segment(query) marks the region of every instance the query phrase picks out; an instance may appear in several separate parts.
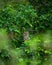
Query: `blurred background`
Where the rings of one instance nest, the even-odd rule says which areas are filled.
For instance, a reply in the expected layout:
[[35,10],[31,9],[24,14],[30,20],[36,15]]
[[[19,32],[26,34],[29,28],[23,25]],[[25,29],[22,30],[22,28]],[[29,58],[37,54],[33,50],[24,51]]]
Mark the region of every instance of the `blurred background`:
[[0,0],[0,65],[52,65],[52,0]]

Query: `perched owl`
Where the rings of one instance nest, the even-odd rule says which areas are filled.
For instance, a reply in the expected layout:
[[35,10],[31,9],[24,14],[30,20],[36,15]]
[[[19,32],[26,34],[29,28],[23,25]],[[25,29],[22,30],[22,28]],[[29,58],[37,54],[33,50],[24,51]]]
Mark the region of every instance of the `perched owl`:
[[27,40],[29,40],[30,39],[29,32],[27,31],[23,33],[24,41]]

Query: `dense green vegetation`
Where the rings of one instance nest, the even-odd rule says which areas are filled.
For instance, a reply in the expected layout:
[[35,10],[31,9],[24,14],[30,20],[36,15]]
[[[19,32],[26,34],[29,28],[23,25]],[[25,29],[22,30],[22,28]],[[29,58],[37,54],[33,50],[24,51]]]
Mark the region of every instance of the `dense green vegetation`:
[[27,0],[29,1],[25,0],[10,0],[12,1],[8,0],[9,1],[5,0],[3,0],[0,2],[4,4],[0,4],[3,7],[0,7],[0,65],[52,65],[52,60],[51,62],[52,58],[52,2],[51,0],[47,1],[49,0]]

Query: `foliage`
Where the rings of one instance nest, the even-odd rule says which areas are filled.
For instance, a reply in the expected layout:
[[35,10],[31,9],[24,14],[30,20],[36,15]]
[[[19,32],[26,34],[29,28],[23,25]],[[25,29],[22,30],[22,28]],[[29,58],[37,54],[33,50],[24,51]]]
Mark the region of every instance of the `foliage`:
[[[0,30],[1,28],[0,34],[0,38],[1,36],[0,41],[0,60],[1,64],[0,65],[12,65],[10,64],[15,65],[46,65],[46,64],[48,61],[51,65],[50,57],[52,60],[52,55],[51,57],[52,51],[51,52],[52,48],[52,43],[51,45],[52,41],[52,36],[51,38],[52,34],[51,36],[52,32],[50,31],[49,31],[44,34],[42,32],[44,32],[48,30],[49,28],[49,30],[52,29],[52,17],[51,12],[52,12],[51,8],[48,7],[51,7],[51,1],[45,0],[43,3],[43,0],[42,1],[40,0],[36,0],[32,1],[34,0],[28,0],[33,4],[28,3],[30,2],[25,3],[25,0],[23,0],[23,4],[22,1],[22,0],[21,1],[21,3],[19,0],[18,5],[15,1],[14,5],[10,4],[12,5],[5,5],[5,7],[0,10]],[[25,40],[25,42],[23,36],[24,32],[25,32],[28,31],[30,36],[30,39],[29,40]],[[7,4],[7,0],[5,3]],[[35,33],[39,33],[39,34],[35,34]],[[40,34],[41,31],[42,34]],[[45,8],[46,7],[48,8]]]
[[29,0],[29,1],[34,7],[35,10],[36,8],[38,15],[39,19],[37,23],[38,29],[39,31],[39,29],[42,30],[43,29],[44,30],[48,29],[52,29],[51,23],[52,25],[52,14],[51,16],[52,9],[51,11],[52,3],[51,5],[52,1],[50,0]]
[[[2,9],[0,15],[2,15],[0,16],[0,20],[2,20],[0,21],[1,22],[0,27],[6,28],[8,30],[8,32],[10,32],[11,35],[11,37],[15,37],[12,39],[12,42],[15,42],[15,45],[17,45],[18,42],[21,44],[23,42],[23,39],[22,39],[23,37],[22,37],[22,34],[24,32],[24,30],[29,30],[29,27],[30,27],[30,29],[33,28],[33,22],[35,17],[36,19],[37,15],[36,12],[31,5],[27,5],[25,6],[25,5],[22,5],[22,4],[18,5],[18,7],[16,11],[10,4],[8,7],[5,7],[4,9]],[[21,40],[20,42],[19,40]],[[18,45],[18,46],[20,46]],[[1,21],[2,21],[2,22]],[[18,38],[17,38],[18,37]],[[20,37],[21,37],[21,38]]]

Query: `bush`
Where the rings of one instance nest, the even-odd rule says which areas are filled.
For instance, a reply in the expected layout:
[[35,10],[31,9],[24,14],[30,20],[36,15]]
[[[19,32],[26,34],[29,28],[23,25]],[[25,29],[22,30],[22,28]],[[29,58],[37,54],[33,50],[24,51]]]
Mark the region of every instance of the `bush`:
[[[3,36],[5,37],[4,40],[5,41],[4,46],[1,41],[0,45],[1,44],[0,46],[1,50],[0,56],[1,56],[0,58],[3,60],[1,60],[2,64],[8,65],[12,65],[10,64],[15,65],[32,65],[36,64],[34,65],[40,65],[44,63],[42,62],[46,62],[46,61],[49,57],[51,54],[51,50],[48,48],[46,48],[47,42],[44,42],[48,40],[43,40],[45,39],[43,38],[47,38],[47,36],[37,35],[39,34],[35,35],[33,34],[31,37],[31,30],[33,33],[37,33],[36,32],[38,33],[44,31],[48,29],[52,29],[51,25],[52,23],[51,19],[52,17],[50,12],[45,14],[44,12],[43,14],[42,10],[40,15],[38,8],[37,10],[35,7],[35,10],[33,6],[28,3],[29,4],[24,5],[26,4],[16,4],[18,5],[17,8],[14,8],[14,7],[10,5],[5,7],[2,9],[1,8],[0,15],[0,28],[6,29],[6,32],[5,31],[1,31],[2,36]],[[30,39],[26,40],[24,40],[23,36],[24,32],[25,32],[28,31],[30,36]],[[48,39],[49,41],[48,42],[48,47],[50,42],[50,45],[52,41],[51,41],[49,37],[51,36],[49,35],[48,35]],[[9,41],[9,45],[6,43],[8,43],[7,38],[8,38],[10,42]],[[10,60],[7,62],[6,63],[6,58]],[[7,35],[6,37],[3,35],[6,35],[2,33],[6,33]],[[35,2],[39,2],[38,0]],[[4,58],[5,61],[3,61]]]

